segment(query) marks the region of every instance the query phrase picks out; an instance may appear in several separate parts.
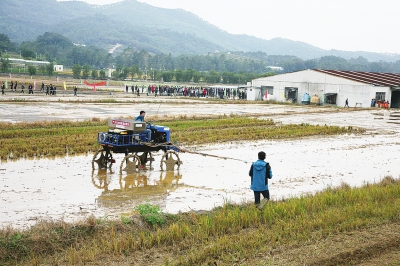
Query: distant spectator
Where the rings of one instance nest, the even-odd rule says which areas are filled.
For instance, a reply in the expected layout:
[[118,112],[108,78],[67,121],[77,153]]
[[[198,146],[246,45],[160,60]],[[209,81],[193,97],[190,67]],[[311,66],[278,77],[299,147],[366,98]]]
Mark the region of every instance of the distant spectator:
[[29,84],[28,89],[28,94],[33,94],[33,88],[32,84]]

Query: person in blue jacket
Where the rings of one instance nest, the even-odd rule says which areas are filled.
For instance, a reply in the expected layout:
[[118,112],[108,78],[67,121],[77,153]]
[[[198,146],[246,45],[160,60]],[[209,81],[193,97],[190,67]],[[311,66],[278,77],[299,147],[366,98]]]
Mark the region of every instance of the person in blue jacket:
[[[140,115],[134,118],[134,122],[135,121],[145,122],[145,115],[146,115],[145,111],[140,111]],[[146,126],[147,142],[151,142],[151,130],[147,127],[149,126]]]
[[262,194],[264,198],[263,203],[270,199],[270,196],[268,186],[268,179],[272,179],[272,171],[271,167],[269,163],[264,161],[266,157],[266,153],[262,151],[258,153],[258,160],[252,163],[249,173],[249,175],[251,178],[251,184],[250,189],[254,191],[255,205],[260,204],[260,194]]

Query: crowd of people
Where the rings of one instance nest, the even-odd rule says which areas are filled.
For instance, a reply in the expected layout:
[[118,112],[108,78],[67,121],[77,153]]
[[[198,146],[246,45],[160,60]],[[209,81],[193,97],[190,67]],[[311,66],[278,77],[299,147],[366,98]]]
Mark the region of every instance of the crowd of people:
[[128,93],[130,92],[139,96],[144,93],[148,96],[152,96],[156,97],[161,96],[174,96],[197,97],[205,97],[227,99],[247,99],[246,91],[242,89],[236,88],[211,87],[193,86],[180,86],[158,85],[153,85],[149,84],[146,88],[145,86],[131,85],[130,90],[128,85],[125,86],[125,92]]
[[372,99],[371,102],[371,107],[375,107],[388,109],[390,106],[390,105],[389,101],[385,100],[380,100]]
[[[56,95],[56,91],[57,89],[55,85],[51,84],[50,84],[46,86],[45,85],[43,81],[40,88],[40,92],[42,92],[46,94],[47,95]],[[11,81],[10,84],[10,92],[17,92],[18,83],[16,80],[15,82]],[[33,83],[28,83],[28,94],[33,94],[35,89],[36,89]],[[5,82],[3,82],[1,87],[2,95],[3,95],[6,93],[7,87]],[[25,85],[23,84],[20,85],[21,90],[20,93],[25,93]]]
[[[152,96],[156,97],[161,96],[175,96],[212,98],[229,99],[247,99],[247,95],[246,90],[239,88],[232,88],[213,86],[212,87],[206,86],[195,86],[173,85],[175,86],[167,85],[160,85],[151,84],[147,85],[130,85],[132,86],[125,85],[125,92],[134,94],[138,96],[145,94],[148,96]],[[45,93],[45,95],[56,95],[57,89],[55,85],[51,84],[45,86],[44,82],[42,82],[39,92]],[[390,103],[386,100],[381,100],[371,99],[371,107],[386,108],[386,109],[390,108]],[[9,84],[9,92],[16,92],[19,84],[21,89],[20,93],[25,93],[25,88],[24,84],[20,84],[16,81],[11,81]],[[36,86],[29,82],[28,87],[28,94],[33,94]],[[1,88],[2,96],[7,92],[7,83],[3,82]],[[348,99],[346,99],[344,107],[349,107]],[[77,96],[77,88],[75,85],[74,90],[74,96]]]
[[[148,96],[152,96],[156,97],[161,96],[173,96],[198,97],[228,99],[247,99],[247,95],[245,90],[240,88],[234,88],[201,86],[161,85],[149,84],[151,85],[133,85],[131,86],[125,85],[125,92],[134,94],[138,96],[145,94]],[[51,84],[45,85],[43,81],[37,89],[36,83],[22,84],[18,84],[17,81],[12,81],[8,84],[3,82],[1,89],[3,96],[7,91],[12,92],[16,92],[25,93],[25,84],[28,88],[28,94],[40,93],[44,93],[46,95],[56,95],[57,91],[56,85]],[[75,85],[74,90],[74,96],[77,96],[77,88]],[[20,90],[16,88],[20,85]]]

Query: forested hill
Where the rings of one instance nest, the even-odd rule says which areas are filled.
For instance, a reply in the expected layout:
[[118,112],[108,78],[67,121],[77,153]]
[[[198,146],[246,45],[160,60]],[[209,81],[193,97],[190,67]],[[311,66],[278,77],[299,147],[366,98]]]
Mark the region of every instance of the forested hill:
[[192,13],[179,9],[168,9],[155,7],[135,0],[126,0],[119,3],[102,6],[96,6],[77,1],[58,2],[54,0],[40,0],[39,2],[30,0],[8,0],[3,2],[0,11],[0,33],[8,35],[11,41],[18,43],[35,40],[38,36],[48,32],[60,33],[75,43],[96,46],[107,49],[118,43],[122,45],[120,50],[129,47],[154,53],[170,53],[174,55],[185,54],[204,54],[217,51],[223,52],[228,51],[256,52],[261,51],[271,55],[293,55],[302,59],[309,59],[332,55],[348,59],[362,56],[371,61],[393,61],[400,60],[400,55],[392,55],[364,52],[351,52],[335,50],[327,51],[303,42],[299,42],[280,38],[266,40],[246,35],[238,35],[230,34],[205,21]]

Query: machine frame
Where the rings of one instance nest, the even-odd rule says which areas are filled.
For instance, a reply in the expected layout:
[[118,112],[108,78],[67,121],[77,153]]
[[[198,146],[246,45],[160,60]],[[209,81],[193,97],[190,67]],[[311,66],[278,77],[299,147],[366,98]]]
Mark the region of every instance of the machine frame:
[[[92,169],[100,168],[98,169],[110,168],[116,162],[113,155],[119,153],[126,154],[120,165],[121,174],[124,171],[128,173],[136,172],[143,170],[151,169],[151,165],[154,160],[152,152],[164,151],[161,160],[161,170],[164,170],[164,166],[166,171],[174,170],[175,167],[179,168],[182,163],[179,157],[180,148],[170,142],[170,131],[169,127],[155,125],[149,122],[144,122],[115,118],[109,118],[108,123],[109,128],[108,132],[98,132],[97,142],[103,147],[94,154],[92,161]],[[147,140],[147,130],[151,130],[151,139]]]

